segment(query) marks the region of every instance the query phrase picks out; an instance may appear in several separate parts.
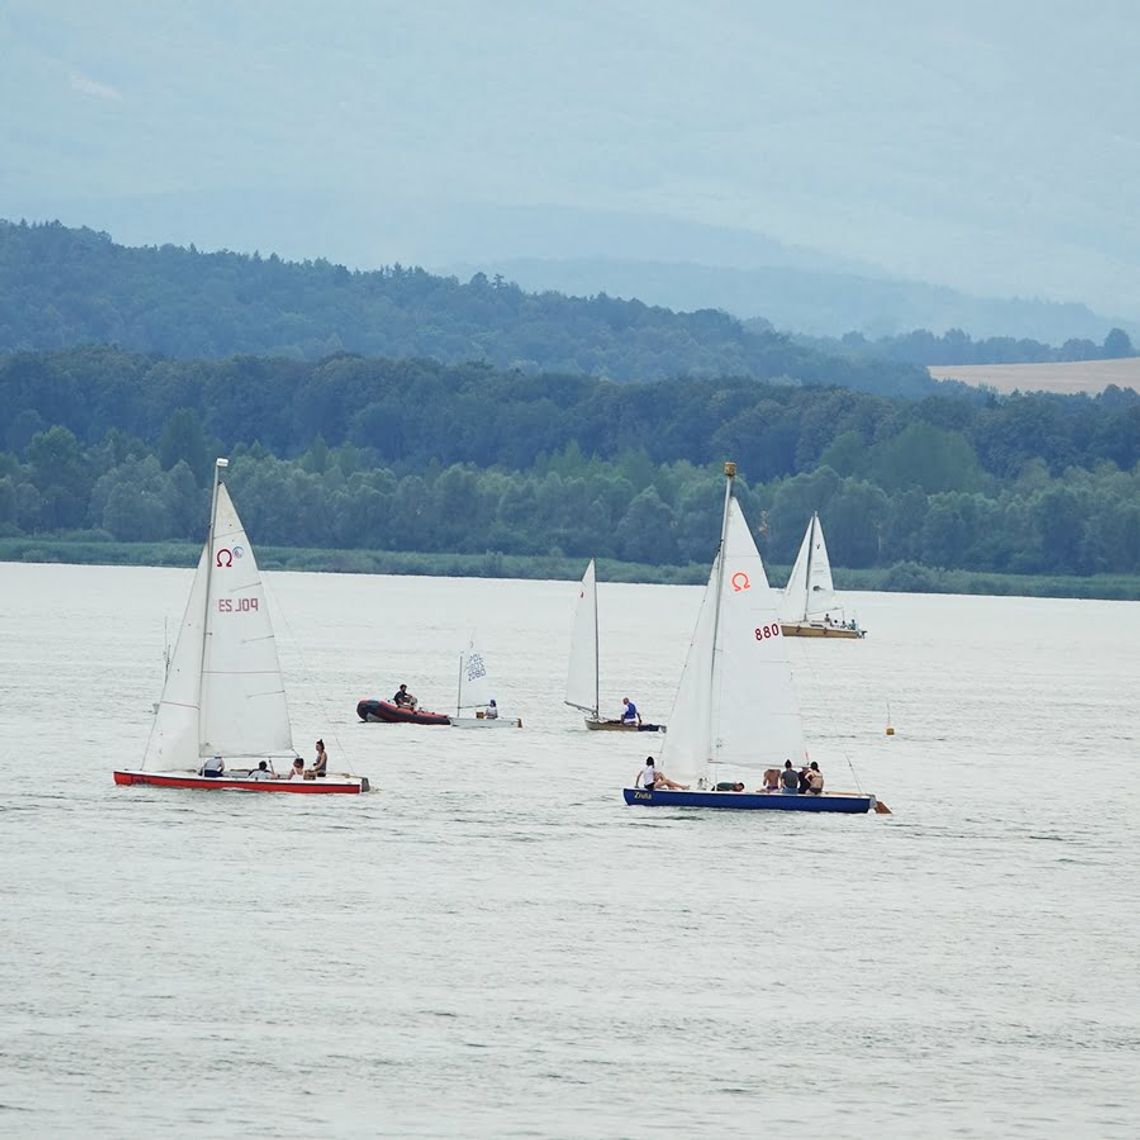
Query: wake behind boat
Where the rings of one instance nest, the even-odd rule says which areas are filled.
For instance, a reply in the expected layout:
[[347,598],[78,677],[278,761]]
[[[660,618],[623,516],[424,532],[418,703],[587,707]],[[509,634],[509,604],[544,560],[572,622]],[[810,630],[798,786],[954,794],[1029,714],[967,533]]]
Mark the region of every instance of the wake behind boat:
[[813,513],[781,599],[781,627],[783,636],[861,639],[867,635],[854,619],[846,619],[841,601],[835,591],[828,553],[818,513]]
[[623,788],[626,805],[700,807],[719,809],[865,813],[876,806],[874,796],[848,793],[748,792],[740,782],[713,786],[709,768],[722,765],[753,771],[783,769],[786,761],[806,765],[807,755],[774,594],[769,585],[758,550],[732,490],[736,464],[725,463],[726,485],[720,544],[710,572],[662,750],[663,770],[672,780],[663,788],[664,774],[654,774],[655,786]]
[[285,695],[268,608],[253,551],[221,476],[229,461],[221,457],[216,461],[209,533],[199,561],[155,716],[142,768],[114,770],[115,784],[199,789],[312,794],[353,794],[369,790],[368,779],[356,776],[303,774],[277,777],[274,762],[291,771],[298,756],[294,748]]
[[603,718],[600,713],[599,652],[597,594],[595,561],[591,559],[581,581],[579,598],[575,612],[566,694],[564,703],[583,712],[587,729],[598,731],[637,732],[666,732],[666,726],[643,722],[639,719]]

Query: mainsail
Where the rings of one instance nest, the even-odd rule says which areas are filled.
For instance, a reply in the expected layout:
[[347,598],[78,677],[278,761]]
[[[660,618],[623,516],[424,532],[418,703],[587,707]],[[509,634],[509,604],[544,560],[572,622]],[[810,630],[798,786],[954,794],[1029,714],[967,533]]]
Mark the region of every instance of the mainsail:
[[813,512],[783,595],[781,613],[786,622],[799,622],[821,618],[827,614],[842,614],[842,606],[835,592],[829,558],[818,514]]
[[583,576],[574,619],[565,703],[597,717],[598,712],[598,629],[595,561],[591,560]]
[[707,777],[708,765],[715,764],[760,770],[782,766],[787,758],[800,765],[806,757],[798,708],[780,626],[776,595],[769,585],[760,555],[741,511],[732,495],[729,481],[721,545],[711,571],[672,712],[662,754],[663,770],[673,779],[687,782]]
[[488,706],[491,698],[490,682],[483,655],[477,650],[472,642],[460,655],[460,666],[457,701],[457,713],[466,708],[476,708]]

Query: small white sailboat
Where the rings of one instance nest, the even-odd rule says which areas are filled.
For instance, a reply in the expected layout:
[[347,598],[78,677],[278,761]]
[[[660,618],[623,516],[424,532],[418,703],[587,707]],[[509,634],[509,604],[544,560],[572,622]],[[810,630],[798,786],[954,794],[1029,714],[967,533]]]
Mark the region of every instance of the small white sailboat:
[[[476,647],[473,640],[460,654],[457,692],[456,715],[449,719],[453,727],[467,728],[522,727],[521,718],[501,716],[491,690],[490,680],[484,656]],[[470,710],[474,715],[462,716],[464,710]]]
[[639,731],[664,731],[666,726],[603,718],[600,714],[599,651],[596,573],[595,561],[591,559],[582,578],[572,632],[566,694],[564,703],[585,713],[585,724],[588,729],[597,730],[634,732]]
[[782,598],[781,609],[782,632],[784,636],[862,639],[866,633],[856,622],[845,618],[843,606],[835,591],[828,553],[818,513],[813,512]]
[[809,794],[746,791],[739,781],[718,785],[712,782],[711,768],[723,766],[748,772],[783,769],[787,760],[796,768],[808,763],[799,711],[783,641],[775,592],[770,588],[759,552],[732,491],[735,463],[725,463],[726,485],[720,544],[710,572],[662,750],[662,771],[674,782],[691,786],[677,789],[632,787],[622,790],[627,805],[703,807],[730,809],[865,813],[876,804],[873,795],[839,793]]
[[209,531],[170,658],[142,769],[115,769],[114,783],[212,790],[228,789],[315,794],[356,793],[369,790],[368,779],[347,774],[288,778],[293,762],[297,760],[271,621],[254,553],[221,476],[229,461],[220,457],[216,462]]

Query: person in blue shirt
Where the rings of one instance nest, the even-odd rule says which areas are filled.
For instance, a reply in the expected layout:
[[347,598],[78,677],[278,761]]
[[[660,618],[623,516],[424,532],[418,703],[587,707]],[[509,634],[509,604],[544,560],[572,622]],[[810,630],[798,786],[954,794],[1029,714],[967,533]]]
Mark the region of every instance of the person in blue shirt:
[[641,725],[642,721],[636,706],[628,697],[622,697],[623,711],[620,717],[621,723]]

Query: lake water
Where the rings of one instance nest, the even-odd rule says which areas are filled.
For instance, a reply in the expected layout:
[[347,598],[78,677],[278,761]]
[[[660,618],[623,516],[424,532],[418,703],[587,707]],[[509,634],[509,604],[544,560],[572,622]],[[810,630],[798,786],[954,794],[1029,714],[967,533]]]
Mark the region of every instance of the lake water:
[[[852,594],[866,642],[789,641],[810,747],[832,786],[874,790],[895,815],[854,817],[627,809],[619,796],[659,737],[587,733],[562,701],[575,583],[267,574],[298,748],[324,736],[335,768],[368,775],[378,793],[357,797],[241,796],[114,787],[110,769],[140,761],[162,675],[163,620],[179,621],[190,571],[0,564],[0,712],[7,763],[0,809],[0,1133],[6,1136],[505,1137],[777,1136],[782,1137],[1135,1137],[1140,1113],[1140,852],[1139,607],[1138,603]],[[698,587],[600,585],[603,699],[613,711],[630,694],[648,719],[666,720],[699,598]],[[406,682],[428,708],[453,701],[459,649],[477,628],[503,711],[524,717],[522,732],[357,724],[354,703]],[[888,698],[897,736],[884,735]]]

